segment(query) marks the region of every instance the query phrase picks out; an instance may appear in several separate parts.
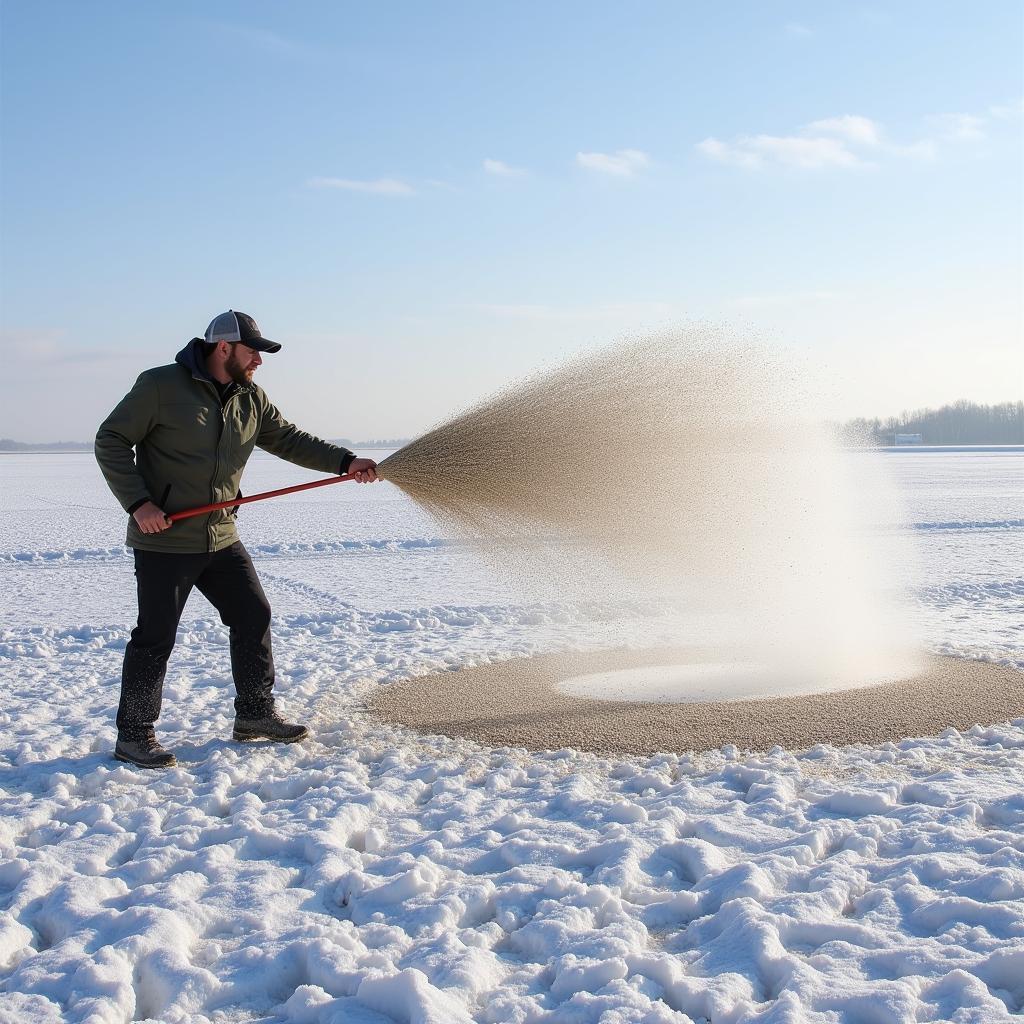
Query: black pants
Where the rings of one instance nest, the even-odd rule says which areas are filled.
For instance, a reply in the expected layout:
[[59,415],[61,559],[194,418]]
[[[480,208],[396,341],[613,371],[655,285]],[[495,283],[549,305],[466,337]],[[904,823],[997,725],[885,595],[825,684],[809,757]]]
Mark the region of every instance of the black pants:
[[270,629],[271,609],[250,557],[240,541],[215,553],[189,554],[134,550],[139,610],[138,623],[125,650],[120,701],[116,721],[121,738],[137,739],[151,728],[159,717],[166,664],[175,642],[177,627],[191,589],[195,587],[214,605],[230,632],[231,667],[236,690],[235,712],[238,717],[258,718],[273,711],[274,672]]

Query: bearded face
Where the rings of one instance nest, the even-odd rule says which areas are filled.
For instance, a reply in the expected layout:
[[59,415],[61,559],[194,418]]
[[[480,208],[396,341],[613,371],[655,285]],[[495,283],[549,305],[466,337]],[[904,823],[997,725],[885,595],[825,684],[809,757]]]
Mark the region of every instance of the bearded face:
[[256,369],[261,365],[262,360],[258,352],[239,342],[231,345],[231,350],[224,365],[226,371],[234,382],[243,386],[249,384]]

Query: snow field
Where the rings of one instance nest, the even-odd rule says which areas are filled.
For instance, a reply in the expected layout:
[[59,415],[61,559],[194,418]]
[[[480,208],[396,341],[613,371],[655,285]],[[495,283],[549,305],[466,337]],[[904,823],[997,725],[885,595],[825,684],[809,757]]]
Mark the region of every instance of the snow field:
[[178,747],[184,763],[156,779],[61,741],[55,715],[50,742],[15,759],[34,785],[11,793],[4,819],[0,897],[7,906],[0,947],[9,975],[0,1006],[12,1019],[219,1021],[242,1019],[329,1021],[652,1021],[788,1019],[1005,1020],[1024,1003],[1024,805],[1020,758],[1024,723],[865,750],[743,756],[734,751],[618,762],[561,751],[532,756],[445,741],[409,741],[352,716],[318,729],[316,741],[296,748],[239,747],[218,738]]
[[[48,533],[45,509],[0,543],[5,605],[0,642],[0,1022],[195,1022],[651,1024],[785,1022],[1011,1021],[1024,1010],[1024,720],[872,747],[750,754],[736,749],[624,759],[558,751],[535,754],[407,733],[377,723],[360,710],[360,698],[376,685],[445,668],[577,646],[657,643],[666,622],[663,608],[514,602],[380,488],[242,525],[272,601],[281,706],[311,722],[312,740],[292,747],[233,744],[226,631],[197,597],[186,611],[167,681],[159,733],[180,757],[175,770],[148,774],[111,760],[120,658],[131,624],[131,572],[114,529],[98,524],[78,547]],[[1005,462],[980,467],[956,456],[921,455],[900,470],[916,523],[958,524],[920,530],[926,585],[912,581],[928,646],[944,653],[979,655],[1024,667],[1018,551],[1024,531],[1013,520]],[[369,510],[388,523],[375,537],[362,526]],[[266,463],[267,486],[282,478],[281,463]],[[78,482],[82,502],[103,500]]]

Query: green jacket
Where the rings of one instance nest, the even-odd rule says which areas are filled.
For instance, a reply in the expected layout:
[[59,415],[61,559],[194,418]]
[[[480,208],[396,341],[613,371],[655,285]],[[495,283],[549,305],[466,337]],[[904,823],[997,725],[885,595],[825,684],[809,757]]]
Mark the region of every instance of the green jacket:
[[[124,509],[130,513],[146,501],[154,501],[167,513],[237,498],[243,469],[255,446],[305,468],[326,473],[343,473],[354,453],[304,432],[283,417],[261,388],[253,384],[228,387],[222,402],[217,386],[206,373],[200,338],[194,339],[177,355],[175,363],[145,371],[98,429],[94,451],[105,480]],[[196,553],[217,551],[237,541],[234,508],[181,520],[159,534],[144,535],[130,514],[126,542],[132,548],[168,552]]]

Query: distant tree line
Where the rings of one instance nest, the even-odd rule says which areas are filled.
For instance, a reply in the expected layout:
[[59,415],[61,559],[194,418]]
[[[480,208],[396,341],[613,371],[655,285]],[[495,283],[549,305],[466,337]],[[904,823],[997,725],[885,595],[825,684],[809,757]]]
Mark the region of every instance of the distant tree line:
[[93,451],[93,442],[62,441],[47,443],[25,443],[6,438],[0,438],[0,452],[9,453],[33,453],[83,451]]
[[921,444],[932,445],[985,444],[1024,444],[1024,401],[986,405],[961,400],[937,409],[921,409],[882,419],[855,418],[844,425],[844,434],[851,439],[865,440],[876,445],[894,445],[896,434],[921,434]]
[[[1024,446],[1024,401],[985,405],[961,400],[937,409],[921,409],[886,418],[856,418],[841,425],[841,433],[848,441],[886,446],[893,445],[897,434],[921,434],[921,444],[930,445],[1011,444]],[[94,443],[65,441],[49,443],[28,443],[1,438],[0,452],[34,452],[91,451]],[[356,440],[335,437],[334,442],[351,449],[400,448],[409,442],[408,438]]]

